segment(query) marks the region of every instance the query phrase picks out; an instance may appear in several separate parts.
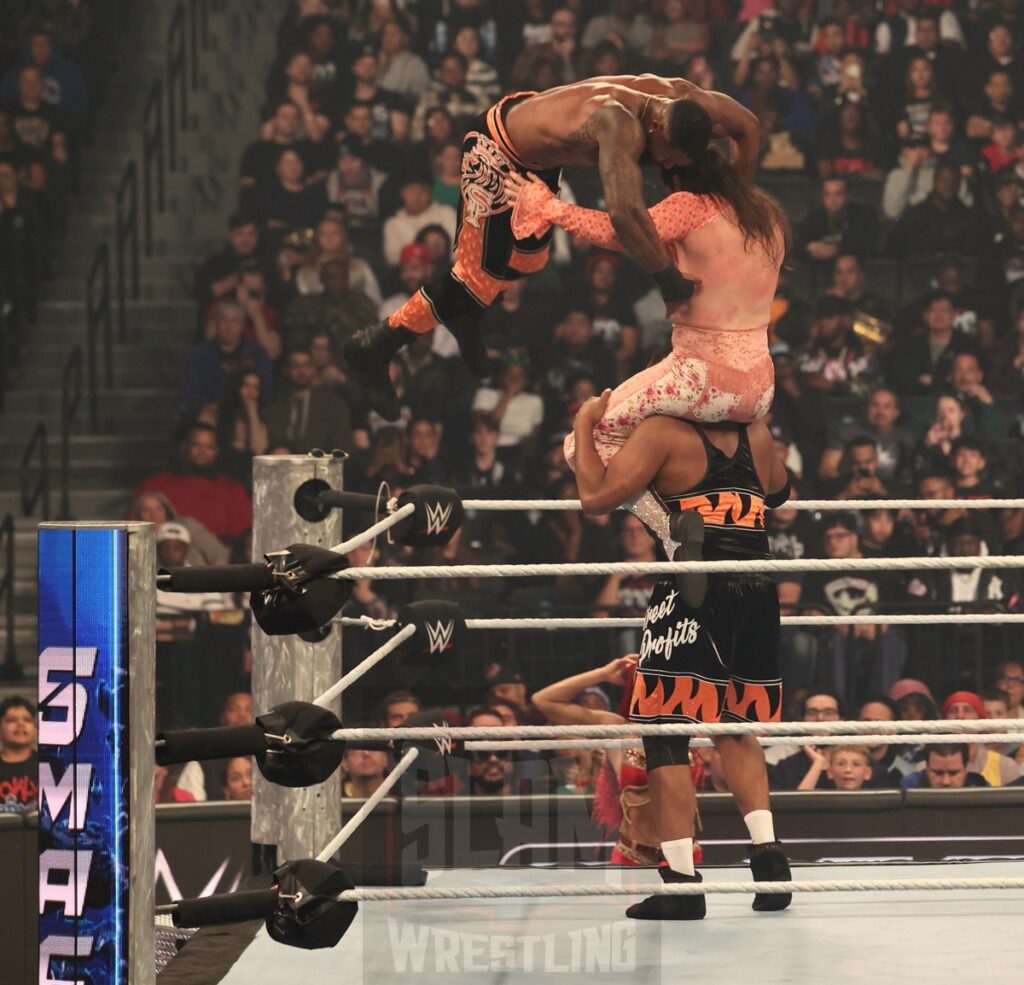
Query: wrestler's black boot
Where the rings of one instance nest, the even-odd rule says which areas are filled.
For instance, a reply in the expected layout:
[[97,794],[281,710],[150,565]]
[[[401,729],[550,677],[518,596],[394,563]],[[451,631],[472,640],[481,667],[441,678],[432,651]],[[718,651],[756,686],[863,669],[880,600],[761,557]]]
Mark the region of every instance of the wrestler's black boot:
[[392,357],[404,346],[418,338],[416,334],[404,328],[391,328],[386,319],[357,332],[343,344],[343,356],[348,367],[371,407],[387,421],[397,421],[401,414],[401,405],[390,379],[389,367]]
[[[625,915],[633,919],[670,920],[702,920],[706,914],[706,897],[702,895],[671,896],[656,895],[648,897],[639,903],[631,905],[626,911]],[[690,876],[679,873],[671,869],[667,863],[662,863],[658,870],[663,882],[667,884],[690,883],[698,883],[703,882],[700,873]]]
[[446,320],[445,326],[452,334],[458,343],[461,357],[473,374],[480,379],[486,378],[492,370],[480,326],[480,315],[454,317]]
[[[693,509],[679,512],[671,513],[669,519],[670,538],[678,544],[671,560],[677,561],[703,561],[703,547],[705,534],[703,517]],[[699,608],[704,601],[707,587],[707,575],[703,573],[682,573],[675,576],[684,604],[693,609]]]
[[[776,841],[770,843],[751,845],[748,850],[751,871],[755,882],[791,882],[791,872],[780,842]],[[777,911],[785,909],[790,905],[792,898],[791,894],[757,893],[751,907],[756,911]]]

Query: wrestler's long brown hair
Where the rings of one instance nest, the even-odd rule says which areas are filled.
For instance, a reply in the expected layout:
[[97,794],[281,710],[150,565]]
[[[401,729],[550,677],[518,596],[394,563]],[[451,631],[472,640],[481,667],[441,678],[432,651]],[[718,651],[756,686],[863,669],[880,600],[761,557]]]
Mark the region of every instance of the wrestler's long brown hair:
[[745,238],[745,246],[749,249],[752,242],[761,247],[774,264],[781,264],[790,247],[792,231],[784,211],[775,198],[750,183],[744,181],[736,170],[715,147],[710,147],[691,164],[663,171],[663,181],[672,190],[719,197],[731,207]]

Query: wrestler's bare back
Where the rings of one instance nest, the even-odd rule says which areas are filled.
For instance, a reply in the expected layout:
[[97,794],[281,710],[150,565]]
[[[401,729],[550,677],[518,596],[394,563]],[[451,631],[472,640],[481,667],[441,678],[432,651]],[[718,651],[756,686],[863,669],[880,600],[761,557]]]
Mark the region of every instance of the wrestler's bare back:
[[542,168],[596,164],[598,159],[598,141],[587,125],[595,114],[607,106],[616,102],[624,106],[638,119],[646,97],[624,87],[599,83],[585,82],[556,88],[529,98],[511,107],[506,118],[506,125],[510,139],[524,161]]
[[[677,268],[702,281],[693,297],[676,311],[673,320],[674,325],[722,331],[742,331],[768,325],[779,274],[779,264],[771,259],[758,243],[747,243],[730,209],[690,233],[683,241],[672,241],[665,244]],[[783,254],[780,232],[779,258]]]
[[638,120],[649,95],[677,98],[703,91],[684,80],[666,79],[651,75],[599,77],[551,89],[528,98],[512,106],[507,114],[506,125],[510,139],[524,160],[543,168],[595,164],[598,159],[598,142],[587,125],[595,113],[610,104],[619,103],[631,112]]

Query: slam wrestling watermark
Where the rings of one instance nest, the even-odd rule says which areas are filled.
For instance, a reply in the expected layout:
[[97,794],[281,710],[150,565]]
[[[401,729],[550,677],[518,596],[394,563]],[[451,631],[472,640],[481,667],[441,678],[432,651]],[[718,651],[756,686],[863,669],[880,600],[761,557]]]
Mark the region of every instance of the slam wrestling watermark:
[[[469,932],[388,917],[385,922],[394,973],[409,975],[451,973],[487,973],[512,971],[552,974],[618,974],[637,970],[636,923],[625,920],[603,923],[583,928],[536,934],[505,934],[498,932]],[[517,921],[509,921],[509,927],[518,926]]]

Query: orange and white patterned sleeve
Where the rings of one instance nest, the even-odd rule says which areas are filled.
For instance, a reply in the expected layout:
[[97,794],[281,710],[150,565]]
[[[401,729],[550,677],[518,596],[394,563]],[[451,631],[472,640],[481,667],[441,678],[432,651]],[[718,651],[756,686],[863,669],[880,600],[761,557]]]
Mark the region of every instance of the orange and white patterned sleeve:
[[[602,248],[621,251],[624,247],[615,232],[609,215],[603,212],[568,204],[559,199],[548,187],[538,182],[531,182],[520,194],[513,211],[512,222],[513,235],[518,239],[543,235],[551,225],[559,225],[571,234]],[[681,240],[723,211],[715,199],[686,192],[676,192],[648,210],[660,240],[665,243]]]

